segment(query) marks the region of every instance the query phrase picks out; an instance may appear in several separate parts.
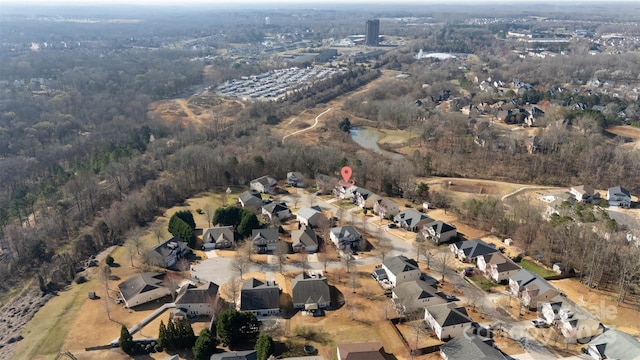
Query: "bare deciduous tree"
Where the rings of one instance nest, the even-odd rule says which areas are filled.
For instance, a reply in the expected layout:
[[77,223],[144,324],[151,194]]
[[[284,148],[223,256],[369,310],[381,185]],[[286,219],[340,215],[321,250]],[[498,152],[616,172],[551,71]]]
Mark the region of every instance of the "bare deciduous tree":
[[381,257],[381,258],[384,263],[385,256],[392,250],[393,250],[393,244],[392,244],[390,239],[384,236],[379,236],[378,239],[376,246],[378,252]]
[[241,278],[235,277],[224,284],[223,289],[223,294],[226,298],[232,302],[234,308],[237,308],[237,302],[239,299],[240,294],[240,290],[242,286],[242,282]]

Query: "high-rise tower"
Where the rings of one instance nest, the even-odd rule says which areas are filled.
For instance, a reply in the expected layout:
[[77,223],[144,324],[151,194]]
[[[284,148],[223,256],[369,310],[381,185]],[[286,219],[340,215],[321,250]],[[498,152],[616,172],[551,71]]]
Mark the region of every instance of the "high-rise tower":
[[379,32],[380,22],[377,18],[373,20],[368,20],[366,23],[365,41],[365,45],[372,46],[378,46]]

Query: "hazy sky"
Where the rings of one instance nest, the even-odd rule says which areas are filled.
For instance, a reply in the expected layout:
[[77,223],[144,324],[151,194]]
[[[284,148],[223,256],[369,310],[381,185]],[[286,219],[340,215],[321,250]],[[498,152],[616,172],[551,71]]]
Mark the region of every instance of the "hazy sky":
[[[392,4],[396,3],[409,4],[439,4],[462,3],[472,4],[493,3],[510,3],[514,4],[531,3],[539,3],[554,4],[558,3],[569,4],[578,4],[588,2],[600,2],[607,3],[607,1],[599,0],[514,0],[398,0],[309,0],[201,0],[93,0],[0,0],[0,5],[5,4],[15,4],[26,5],[30,4],[47,5],[61,4],[68,5],[87,5],[120,4],[161,5],[182,5],[197,4],[224,5],[227,7],[232,4],[259,4],[263,6],[270,4],[285,4],[290,3],[299,6],[306,4],[312,5],[317,4],[338,4],[361,3],[373,3]],[[618,0],[615,2],[630,2],[638,0]]]

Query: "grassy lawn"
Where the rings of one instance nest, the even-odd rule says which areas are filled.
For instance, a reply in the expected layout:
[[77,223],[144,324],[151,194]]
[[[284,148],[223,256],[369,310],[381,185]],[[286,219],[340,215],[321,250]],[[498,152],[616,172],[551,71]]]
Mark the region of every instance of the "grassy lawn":
[[476,275],[468,278],[481,288],[486,291],[494,287],[500,286],[500,285],[493,282],[481,275]]
[[545,277],[557,275],[555,272],[548,270],[541,266],[529,260],[525,259],[523,259],[519,264],[521,267],[543,277]]
[[356,207],[355,203],[354,205],[350,200],[340,200],[334,203],[336,205],[346,210],[348,210]]
[[92,290],[95,285],[94,280],[80,285],[74,285],[69,290],[62,292],[63,296],[59,296],[55,297],[46,304],[23,329],[22,334],[29,341],[23,341],[17,348],[13,359],[33,359],[40,355],[56,355],[61,348],[70,329],[69,324],[73,322],[80,308],[85,302],[87,291]]

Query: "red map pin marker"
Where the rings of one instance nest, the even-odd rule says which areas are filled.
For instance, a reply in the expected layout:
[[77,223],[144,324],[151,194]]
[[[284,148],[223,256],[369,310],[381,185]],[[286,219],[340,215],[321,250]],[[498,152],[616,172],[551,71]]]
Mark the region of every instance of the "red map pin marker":
[[341,172],[343,179],[345,182],[349,182],[350,178],[352,174],[352,169],[348,166],[344,166],[341,170]]
[[355,184],[354,180],[350,180],[350,179],[352,175],[352,169],[348,166],[344,166],[341,170],[341,176],[342,174],[343,181],[339,181],[339,185],[344,186],[351,186]]

